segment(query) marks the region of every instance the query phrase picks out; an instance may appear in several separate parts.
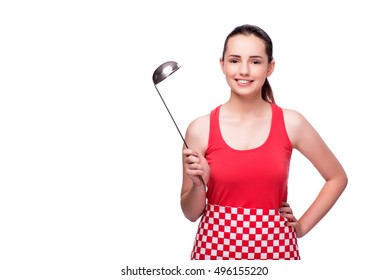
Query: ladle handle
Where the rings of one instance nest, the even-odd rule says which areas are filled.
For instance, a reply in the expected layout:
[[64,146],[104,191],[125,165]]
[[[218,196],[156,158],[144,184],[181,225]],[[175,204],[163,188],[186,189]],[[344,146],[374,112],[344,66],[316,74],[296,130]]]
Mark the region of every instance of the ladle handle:
[[[189,149],[189,148],[179,128],[170,111],[162,96],[159,91],[156,85],[157,84],[154,84],[155,88],[157,91],[163,103],[171,118],[180,136],[183,141],[184,144],[187,149]],[[200,178],[205,189],[206,191],[206,186],[204,181],[202,177],[202,176],[199,175]]]

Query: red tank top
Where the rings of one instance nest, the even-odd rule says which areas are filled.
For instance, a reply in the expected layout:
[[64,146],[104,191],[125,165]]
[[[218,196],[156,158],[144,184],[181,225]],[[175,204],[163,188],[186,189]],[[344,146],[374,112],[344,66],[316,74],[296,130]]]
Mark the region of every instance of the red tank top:
[[208,147],[206,153],[206,158],[210,166],[210,178],[208,184],[207,198],[209,204],[238,207],[269,209],[278,209],[287,198],[287,188],[290,160],[292,152],[292,146],[286,131],[282,109],[271,102],[272,114],[270,131],[267,139],[261,146],[247,150],[237,150],[232,148],[226,143],[222,137],[219,124],[219,119],[220,105],[213,110],[210,115],[210,130]]

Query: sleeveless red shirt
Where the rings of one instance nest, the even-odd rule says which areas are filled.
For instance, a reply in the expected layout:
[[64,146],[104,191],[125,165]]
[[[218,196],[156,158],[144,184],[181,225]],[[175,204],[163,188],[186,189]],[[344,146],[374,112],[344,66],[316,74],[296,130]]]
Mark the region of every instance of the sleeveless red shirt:
[[220,105],[213,110],[210,115],[210,131],[208,147],[206,153],[206,158],[210,166],[210,178],[208,184],[207,198],[209,204],[238,207],[269,209],[278,209],[287,198],[287,186],[290,162],[292,151],[292,145],[286,131],[282,109],[275,104],[271,103],[272,112],[271,125],[269,134],[266,140],[261,146],[247,150],[237,150],[230,147],[224,140],[221,134],[219,120]]

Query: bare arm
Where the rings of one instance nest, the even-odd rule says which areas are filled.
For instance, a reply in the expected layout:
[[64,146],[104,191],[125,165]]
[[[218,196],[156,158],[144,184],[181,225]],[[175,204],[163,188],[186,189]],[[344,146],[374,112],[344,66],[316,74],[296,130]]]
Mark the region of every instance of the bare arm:
[[208,142],[209,124],[209,117],[205,116],[192,122],[189,126],[186,133],[186,141],[190,149],[185,149],[184,146],[182,162],[183,170],[183,175],[181,197],[181,207],[186,218],[187,218],[191,221],[196,221],[203,213],[206,203],[206,189],[201,180],[200,175],[203,179],[205,184],[207,184],[209,176],[209,167],[205,158],[205,154]]
[[284,110],[286,127],[293,146],[305,156],[315,167],[324,179],[325,182],[316,198],[300,219],[296,220],[292,213],[285,216],[291,219],[289,225],[295,227],[298,237],[302,237],[306,234],[324,217],[337,201],[347,185],[347,176],[342,166],[335,156],[331,151],[317,132],[303,116],[297,112],[289,110]]

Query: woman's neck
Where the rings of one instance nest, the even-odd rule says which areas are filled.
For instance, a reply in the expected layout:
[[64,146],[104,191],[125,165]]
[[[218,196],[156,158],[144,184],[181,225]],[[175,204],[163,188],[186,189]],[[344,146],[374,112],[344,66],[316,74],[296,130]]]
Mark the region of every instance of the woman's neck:
[[269,107],[269,103],[261,98],[257,96],[253,97],[246,96],[248,97],[236,96],[232,95],[230,99],[223,105],[224,111],[230,115],[234,115],[242,117],[248,117],[257,115],[265,110]]

